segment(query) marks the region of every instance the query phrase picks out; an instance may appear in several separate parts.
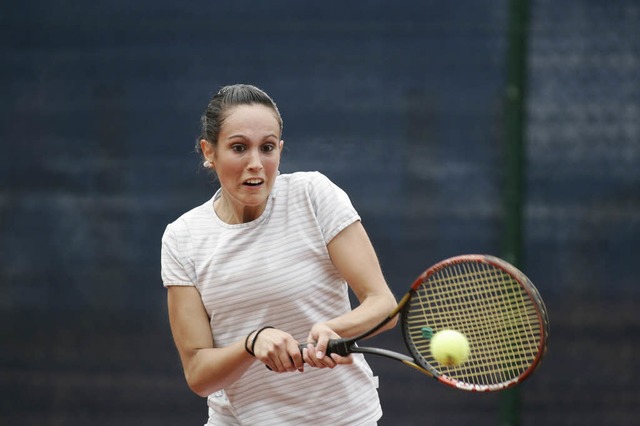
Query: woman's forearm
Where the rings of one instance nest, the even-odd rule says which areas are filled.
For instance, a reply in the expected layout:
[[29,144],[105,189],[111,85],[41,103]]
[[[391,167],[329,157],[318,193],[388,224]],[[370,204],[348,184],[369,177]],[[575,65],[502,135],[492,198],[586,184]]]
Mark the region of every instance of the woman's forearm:
[[[368,297],[362,301],[359,306],[347,313],[326,322],[326,325],[342,337],[348,338],[356,336],[367,331],[375,326],[388,316],[391,311],[396,307],[395,299],[390,294],[373,295]],[[375,332],[372,336],[395,326],[397,322],[397,316],[388,323]]]
[[183,357],[183,364],[185,377],[190,388],[193,392],[201,396],[205,397],[212,393],[224,388],[230,385],[240,378],[244,373],[253,363],[256,360],[244,350],[244,342],[237,342],[225,348],[207,348],[195,350],[192,354]]

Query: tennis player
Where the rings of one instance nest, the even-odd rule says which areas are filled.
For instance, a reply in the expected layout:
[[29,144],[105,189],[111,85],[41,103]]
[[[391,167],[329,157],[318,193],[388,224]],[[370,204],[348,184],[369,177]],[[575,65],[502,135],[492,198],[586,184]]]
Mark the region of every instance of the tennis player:
[[[221,186],[211,198],[168,225],[162,239],[162,281],[168,292],[168,306],[171,328],[189,387],[197,394],[207,398],[209,411],[208,425],[375,425],[382,413],[377,391],[377,379],[360,353],[344,357],[324,354],[329,338],[353,337],[379,323],[397,304],[383,276],[374,249],[347,194],[319,172],[278,173],[284,143],[282,139],[283,121],[276,105],[266,93],[251,85],[224,86],[211,100],[202,118],[202,133],[197,144],[206,167],[214,171]],[[348,297],[349,286],[360,302],[353,310]],[[310,343],[301,354],[298,341]],[[395,326],[392,320],[384,329]]]

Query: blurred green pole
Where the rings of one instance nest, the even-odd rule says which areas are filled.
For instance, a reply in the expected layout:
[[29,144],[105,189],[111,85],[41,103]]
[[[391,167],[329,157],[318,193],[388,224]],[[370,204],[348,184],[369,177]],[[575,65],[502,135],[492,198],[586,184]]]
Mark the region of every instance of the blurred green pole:
[[[505,139],[506,153],[505,200],[504,259],[521,269],[523,245],[523,186],[525,161],[524,156],[526,84],[527,80],[526,70],[527,66],[527,44],[529,1],[525,0],[509,0],[508,44],[507,57],[507,82],[505,108]],[[503,392],[500,407],[500,426],[520,426],[520,395],[517,387]]]

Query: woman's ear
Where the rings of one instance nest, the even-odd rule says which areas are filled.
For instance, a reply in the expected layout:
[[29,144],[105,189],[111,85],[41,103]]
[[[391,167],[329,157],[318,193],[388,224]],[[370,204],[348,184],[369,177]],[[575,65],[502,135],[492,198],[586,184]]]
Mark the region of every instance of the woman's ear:
[[205,160],[202,165],[206,168],[211,168],[211,169],[215,168],[214,162],[215,152],[213,145],[206,140],[201,138],[200,143],[201,150]]

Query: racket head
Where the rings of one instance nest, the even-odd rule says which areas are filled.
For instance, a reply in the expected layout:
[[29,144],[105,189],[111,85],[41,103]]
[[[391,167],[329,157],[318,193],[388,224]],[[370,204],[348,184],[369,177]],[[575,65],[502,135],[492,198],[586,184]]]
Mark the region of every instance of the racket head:
[[[418,364],[443,383],[466,391],[497,391],[506,389],[522,382],[538,367],[546,351],[549,327],[547,310],[539,293],[531,281],[518,269],[501,259],[487,255],[463,255],[444,260],[425,271],[412,285],[410,299],[401,309],[401,326],[405,344]],[[446,329],[459,331],[468,339],[471,353],[466,361],[456,367],[439,364],[430,352],[430,335]]]

